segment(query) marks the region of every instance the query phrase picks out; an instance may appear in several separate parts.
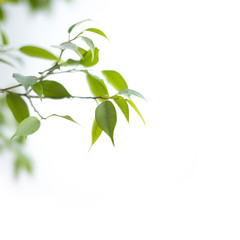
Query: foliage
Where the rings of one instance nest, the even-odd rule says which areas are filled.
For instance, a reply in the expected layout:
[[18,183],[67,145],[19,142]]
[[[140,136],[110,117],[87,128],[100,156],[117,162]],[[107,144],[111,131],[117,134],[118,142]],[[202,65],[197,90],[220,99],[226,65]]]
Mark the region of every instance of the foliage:
[[[96,65],[99,61],[99,50],[95,45],[94,41],[84,35],[87,31],[104,38],[108,39],[104,32],[96,28],[87,28],[74,36],[73,34],[83,22],[90,21],[90,18],[76,23],[69,27],[68,32],[68,41],[62,43],[53,47],[58,49],[59,53],[58,56],[41,47],[32,45],[23,46],[18,49],[18,52],[26,56],[48,61],[50,62],[49,68],[33,76],[25,76],[15,72],[12,76],[16,83],[15,85],[0,89],[0,150],[11,149],[14,154],[15,162],[14,167],[16,176],[20,170],[23,169],[31,173],[32,169],[30,159],[23,154],[21,145],[27,137],[40,129],[41,121],[46,120],[53,116],[62,118],[72,122],[77,123],[70,115],[59,115],[54,113],[48,116],[43,116],[35,106],[32,99],[38,99],[43,102],[47,99],[91,99],[97,102],[92,128],[92,140],[91,147],[99,138],[103,132],[108,135],[114,146],[114,132],[117,122],[117,112],[115,107],[117,105],[129,123],[129,105],[133,108],[145,123],[143,118],[137,107],[131,99],[132,94],[133,95],[144,99],[143,95],[136,91],[128,88],[128,84],[120,73],[114,70],[103,70],[96,74],[92,74],[92,67]],[[55,80],[50,79],[56,74],[70,74],[78,72],[84,73],[88,85],[93,95],[86,97],[72,95],[65,86]],[[9,52],[11,51],[6,34],[1,29],[0,64],[15,67],[10,57]],[[15,120],[16,127],[7,125],[10,111]],[[4,131],[15,127],[15,131],[10,140]],[[110,95],[108,88],[110,86],[117,91],[114,95]],[[71,53],[76,56],[74,59],[68,58],[66,53]],[[30,115],[29,107],[31,107],[36,116]],[[88,47],[86,50],[84,46]]]

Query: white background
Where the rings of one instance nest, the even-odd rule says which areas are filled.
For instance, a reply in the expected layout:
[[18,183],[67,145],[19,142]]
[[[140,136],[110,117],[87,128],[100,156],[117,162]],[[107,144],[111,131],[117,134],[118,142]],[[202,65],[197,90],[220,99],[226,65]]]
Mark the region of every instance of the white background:
[[[22,175],[18,182],[11,175],[12,163],[7,158],[0,161],[0,240],[31,239],[38,240],[47,239],[118,240],[149,239],[153,240],[240,239],[240,200],[239,189],[240,177],[239,172],[240,116],[239,111],[240,101],[239,66],[240,62],[239,1],[229,0],[190,0],[147,1],[123,0],[80,0],[68,5],[59,1],[55,6],[52,14],[38,14],[32,18],[25,8],[19,7],[12,9],[7,28],[12,44],[18,47],[29,43],[44,47],[58,44],[66,40],[68,27],[79,20],[90,18],[97,21],[90,26],[99,26],[110,37],[110,42],[103,40],[97,40],[101,46],[101,68],[118,70],[127,80],[129,87],[142,93],[147,98],[147,102],[136,99],[137,104],[145,119],[145,127],[135,112],[130,111],[130,126],[120,114],[115,134],[116,148],[112,147],[110,139],[103,135],[89,153],[91,127],[96,104],[90,100],[47,103],[47,107],[38,106],[45,113],[70,114],[80,122],[82,127],[60,119],[52,119],[42,123],[40,131],[28,138],[28,152],[34,159],[35,172],[33,176]],[[83,75],[75,75],[58,78],[72,91],[79,91],[79,95],[87,95]],[[45,62],[31,59],[26,68],[16,70],[24,75],[32,75],[48,66]],[[4,76],[9,78],[10,68]]]

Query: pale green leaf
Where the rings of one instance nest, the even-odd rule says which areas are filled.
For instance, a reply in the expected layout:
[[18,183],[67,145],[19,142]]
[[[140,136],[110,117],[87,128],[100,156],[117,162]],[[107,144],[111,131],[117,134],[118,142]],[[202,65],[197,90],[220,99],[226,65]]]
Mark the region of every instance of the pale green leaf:
[[38,82],[36,83],[32,86],[33,91],[38,95],[42,102],[43,89],[42,85]]
[[108,39],[104,32],[96,28],[89,28],[83,31],[87,31],[95,33],[100,35]]
[[126,100],[132,107],[137,113],[139,115],[145,125],[145,123],[144,118],[142,116],[140,112],[136,106],[130,99],[126,99]]
[[92,60],[93,62],[94,56],[95,47],[93,41],[89,38],[82,36],[81,37],[81,38],[90,48],[92,55]]
[[130,97],[132,95],[139,97],[145,100],[146,100],[144,96],[138,92],[134,90],[128,89],[122,89],[124,90],[120,90],[119,93],[120,94],[126,95],[126,96]]
[[58,48],[62,50],[67,50],[65,49],[73,50],[76,54],[82,58],[81,50],[79,48],[76,44],[69,42],[65,42],[59,45],[51,46],[57,48]]
[[[109,96],[107,88],[103,80],[100,79],[96,76],[92,75],[88,73],[87,74],[87,81],[91,91],[95,97],[108,96]],[[102,101],[102,99],[98,99],[101,101]]]
[[87,21],[91,21],[91,19],[87,19],[80,21],[76,23],[69,27],[68,31],[69,35],[75,27]]
[[43,94],[45,97],[52,98],[57,98],[55,99],[64,98],[70,98],[71,96],[68,91],[67,91],[63,85],[55,81],[45,80],[43,81],[41,81],[40,84],[42,85],[43,89]]
[[37,77],[33,76],[26,76],[16,73],[15,72],[12,76],[21,84],[25,87],[26,91],[30,86],[33,86],[39,79]]
[[8,93],[6,99],[7,99],[7,103],[12,113],[17,121],[20,122],[24,120],[25,118],[29,117],[29,111],[28,107],[26,103],[23,99],[22,97],[17,94],[13,93]]
[[75,121],[72,117],[68,115],[63,115],[53,114],[47,117],[48,118],[54,116],[62,118],[73,122],[79,125],[79,123]]
[[19,49],[19,50],[26,55],[33,57],[45,59],[49,60],[53,60],[57,61],[58,59],[55,55],[44,49],[39,47],[33,46],[24,46]]
[[126,82],[122,76],[121,75],[121,74],[115,71],[111,70],[105,70],[101,72],[103,73],[103,74],[106,78],[109,83],[118,91],[119,91],[123,89],[127,89],[128,87],[127,83]]
[[128,122],[129,122],[129,109],[128,105],[126,101],[127,100],[122,97],[117,95],[115,95],[114,98],[115,103],[116,103],[121,110]]
[[100,136],[102,132],[102,130],[98,125],[95,119],[94,120],[92,128],[92,142],[91,146],[89,150],[90,150],[92,146],[97,140]]
[[25,136],[30,135],[36,132],[40,127],[40,121],[35,117],[31,116],[25,119],[21,122],[20,123],[17,128],[16,132],[11,139],[11,141],[14,137],[19,136]]
[[104,101],[106,102],[102,102],[96,109],[95,114],[95,118],[98,125],[111,139],[114,146],[114,140],[113,138],[115,126],[117,121],[117,117],[116,110],[113,104],[109,101]]

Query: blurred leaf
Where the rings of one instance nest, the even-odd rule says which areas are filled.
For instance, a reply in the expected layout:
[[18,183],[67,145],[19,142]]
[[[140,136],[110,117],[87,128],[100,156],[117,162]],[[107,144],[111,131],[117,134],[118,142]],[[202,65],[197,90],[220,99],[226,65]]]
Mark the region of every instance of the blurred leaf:
[[68,115],[63,115],[53,114],[47,117],[48,118],[54,116],[66,119],[67,120],[71,121],[79,125],[80,124],[73,119],[73,118]]
[[102,103],[96,108],[95,114],[95,118],[98,125],[111,139],[114,146],[114,141],[113,137],[115,126],[117,121],[117,117],[116,110],[113,104],[109,101],[106,101]]
[[[91,91],[95,97],[106,96],[110,95],[108,93],[108,92],[107,88],[103,80],[100,79],[96,76],[92,75],[91,74],[87,73],[87,81]],[[101,101],[103,101],[103,99],[98,99]]]
[[129,110],[128,105],[125,99],[122,97],[118,95],[113,96],[117,98],[114,98],[115,103],[116,103],[123,113],[128,122],[129,122]]
[[139,97],[145,100],[146,100],[144,96],[138,92],[134,90],[128,89],[122,89],[124,90],[120,90],[119,93],[120,94],[126,95],[126,96],[130,97],[132,95]]
[[3,45],[8,45],[8,40],[4,32],[2,30],[1,32],[1,36]]
[[104,34],[105,33],[100,30],[96,28],[89,28],[83,31],[87,31],[95,33],[100,35],[108,39],[106,35]]
[[102,130],[98,125],[95,119],[94,120],[92,128],[92,142],[91,146],[89,150],[90,150],[92,146],[97,140],[100,136],[102,132]]
[[32,134],[36,132],[40,127],[40,121],[35,117],[31,116],[25,119],[21,122],[20,123],[17,128],[16,132],[11,139],[11,141],[14,137],[21,136],[27,136]]
[[94,56],[95,47],[93,41],[89,38],[82,36],[81,38],[89,47],[91,51],[92,55],[92,60],[93,62]]
[[40,82],[41,86],[42,84],[43,90],[43,95],[46,97],[59,99],[60,98],[67,98],[71,97],[71,96],[65,88],[64,86],[57,82],[55,81],[45,80]]
[[19,123],[28,117],[29,117],[29,112],[28,107],[26,103],[18,94],[12,93],[8,93],[6,98],[7,100],[8,105],[15,118]]
[[39,83],[35,83],[32,87],[33,91],[38,95],[42,102],[43,89],[42,85],[38,82]]
[[76,23],[69,27],[68,31],[69,35],[75,27],[87,21],[91,21],[91,19],[87,19],[80,21]]
[[97,48],[95,48],[94,54],[94,58],[92,58],[92,54],[91,50],[87,51],[83,56],[84,57],[80,60],[80,64],[84,66],[85,67],[91,67],[97,64],[99,60],[99,49]]
[[12,67],[15,67],[13,64],[8,61],[5,60],[0,58],[0,62],[1,62],[8,65]]
[[73,50],[76,54],[82,58],[81,50],[79,48],[76,44],[69,42],[65,42],[59,45],[51,46],[57,48],[58,48],[62,50],[64,50],[68,49]]
[[57,57],[48,51],[42,48],[34,46],[24,46],[19,49],[23,54],[33,57],[45,59],[49,60],[53,60],[57,61],[58,59]]
[[32,164],[29,158],[22,154],[18,152],[17,151],[16,156],[14,164],[14,173],[15,177],[18,177],[20,172],[21,171],[25,170],[26,171],[29,173],[32,173],[33,169]]
[[39,79],[37,77],[33,76],[24,76],[20,74],[16,73],[15,72],[12,76],[21,84],[25,87],[26,91],[30,86],[33,86]]
[[131,100],[127,99],[125,100],[130,104],[140,117],[142,120],[145,125],[145,122],[140,112],[136,106]]
[[0,21],[4,21],[5,19],[6,18],[5,13],[2,7],[0,5]]
[[122,90],[123,89],[127,89],[128,87],[127,83],[126,82],[122,76],[121,75],[121,74],[115,71],[109,70],[105,70],[101,72],[103,73],[103,74],[106,78],[109,83],[118,91]]

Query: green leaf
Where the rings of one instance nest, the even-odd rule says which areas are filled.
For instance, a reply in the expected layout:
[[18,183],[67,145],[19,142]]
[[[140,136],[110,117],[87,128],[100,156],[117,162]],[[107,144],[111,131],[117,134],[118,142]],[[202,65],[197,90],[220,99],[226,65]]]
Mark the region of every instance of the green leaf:
[[49,60],[53,60],[57,61],[58,59],[57,57],[48,51],[42,48],[34,46],[24,46],[19,49],[19,50],[26,55],[33,57],[45,59]]
[[[87,81],[91,91],[95,97],[105,96],[109,96],[107,88],[103,80],[100,79],[96,76],[92,75],[88,73],[87,74]],[[104,99],[98,99],[101,101]]]
[[126,96],[130,97],[132,95],[139,97],[145,100],[146,100],[144,96],[138,92],[134,90],[128,89],[122,89],[124,90],[120,90],[119,93],[120,94],[126,95]]
[[0,5],[0,21],[4,21],[5,19],[6,18],[5,13],[2,7]]
[[42,102],[43,89],[42,85],[38,82],[39,83],[35,83],[32,87],[33,91],[38,95]]
[[106,38],[107,39],[108,39],[106,35],[104,34],[105,33],[100,30],[96,28],[89,28],[83,31],[87,31],[95,33],[100,35]]
[[29,112],[28,107],[26,103],[23,99],[23,98],[18,95],[19,94],[12,93],[8,93],[6,99],[7,99],[7,103],[12,113],[17,121],[20,122],[29,117]]
[[55,81],[45,80],[40,82],[41,86],[42,85],[43,90],[43,94],[45,97],[52,98],[60,99],[61,98],[67,98],[71,97],[71,96],[67,90],[66,90],[64,86],[57,82]]
[[35,117],[31,116],[25,119],[21,122],[20,123],[17,128],[16,132],[11,139],[11,141],[14,137],[19,136],[25,136],[30,135],[36,132],[40,127],[40,121]]
[[132,107],[137,113],[139,115],[145,125],[145,122],[140,112],[136,106],[131,100],[127,99],[126,100]]
[[30,86],[33,86],[39,79],[37,77],[33,76],[24,76],[20,74],[16,73],[15,72],[12,76],[21,84],[25,87],[26,91]]
[[69,42],[65,42],[59,45],[51,46],[57,48],[58,48],[62,50],[67,50],[65,49],[73,50],[76,54],[82,58],[81,50],[79,48],[76,44]]
[[117,121],[117,117],[116,110],[113,104],[109,101],[106,101],[102,103],[96,108],[95,114],[95,118],[98,125],[111,139],[114,146],[114,141],[113,137],[115,126]]
[[80,21],[76,23],[69,27],[68,31],[69,35],[75,27],[87,21],[91,21],[91,19],[87,19]]
[[90,48],[92,55],[92,60],[93,62],[94,56],[95,47],[93,41],[89,38],[82,36],[81,37],[81,38]]
[[14,173],[15,177],[19,177],[18,176],[21,170],[24,170],[28,172],[28,173],[32,173],[33,169],[32,164],[29,158],[22,154],[18,152],[16,154],[16,158],[14,164]]
[[67,120],[71,121],[79,125],[80,124],[73,119],[73,118],[68,115],[63,115],[53,114],[47,117],[48,118],[54,116],[66,119]]
[[122,76],[121,75],[121,74],[115,71],[109,70],[105,70],[101,72],[103,73],[103,74],[106,78],[109,83],[118,91],[122,90],[123,89],[127,89],[128,87],[127,83],[126,82]]
[[121,110],[128,122],[129,122],[129,110],[127,102],[123,97],[116,95],[114,97],[115,104],[116,103]]
[[102,130],[98,125],[95,119],[94,120],[92,128],[92,142],[91,146],[89,150],[90,150],[93,145],[97,140],[100,136],[102,132]]
[[8,40],[4,32],[2,30],[1,32],[1,36],[3,45],[8,45]]
[[92,54],[91,50],[87,51],[83,56],[84,57],[80,60],[80,64],[84,66],[85,67],[91,67],[97,64],[99,60],[99,50],[100,49],[96,48],[95,47],[94,56],[92,59]]

